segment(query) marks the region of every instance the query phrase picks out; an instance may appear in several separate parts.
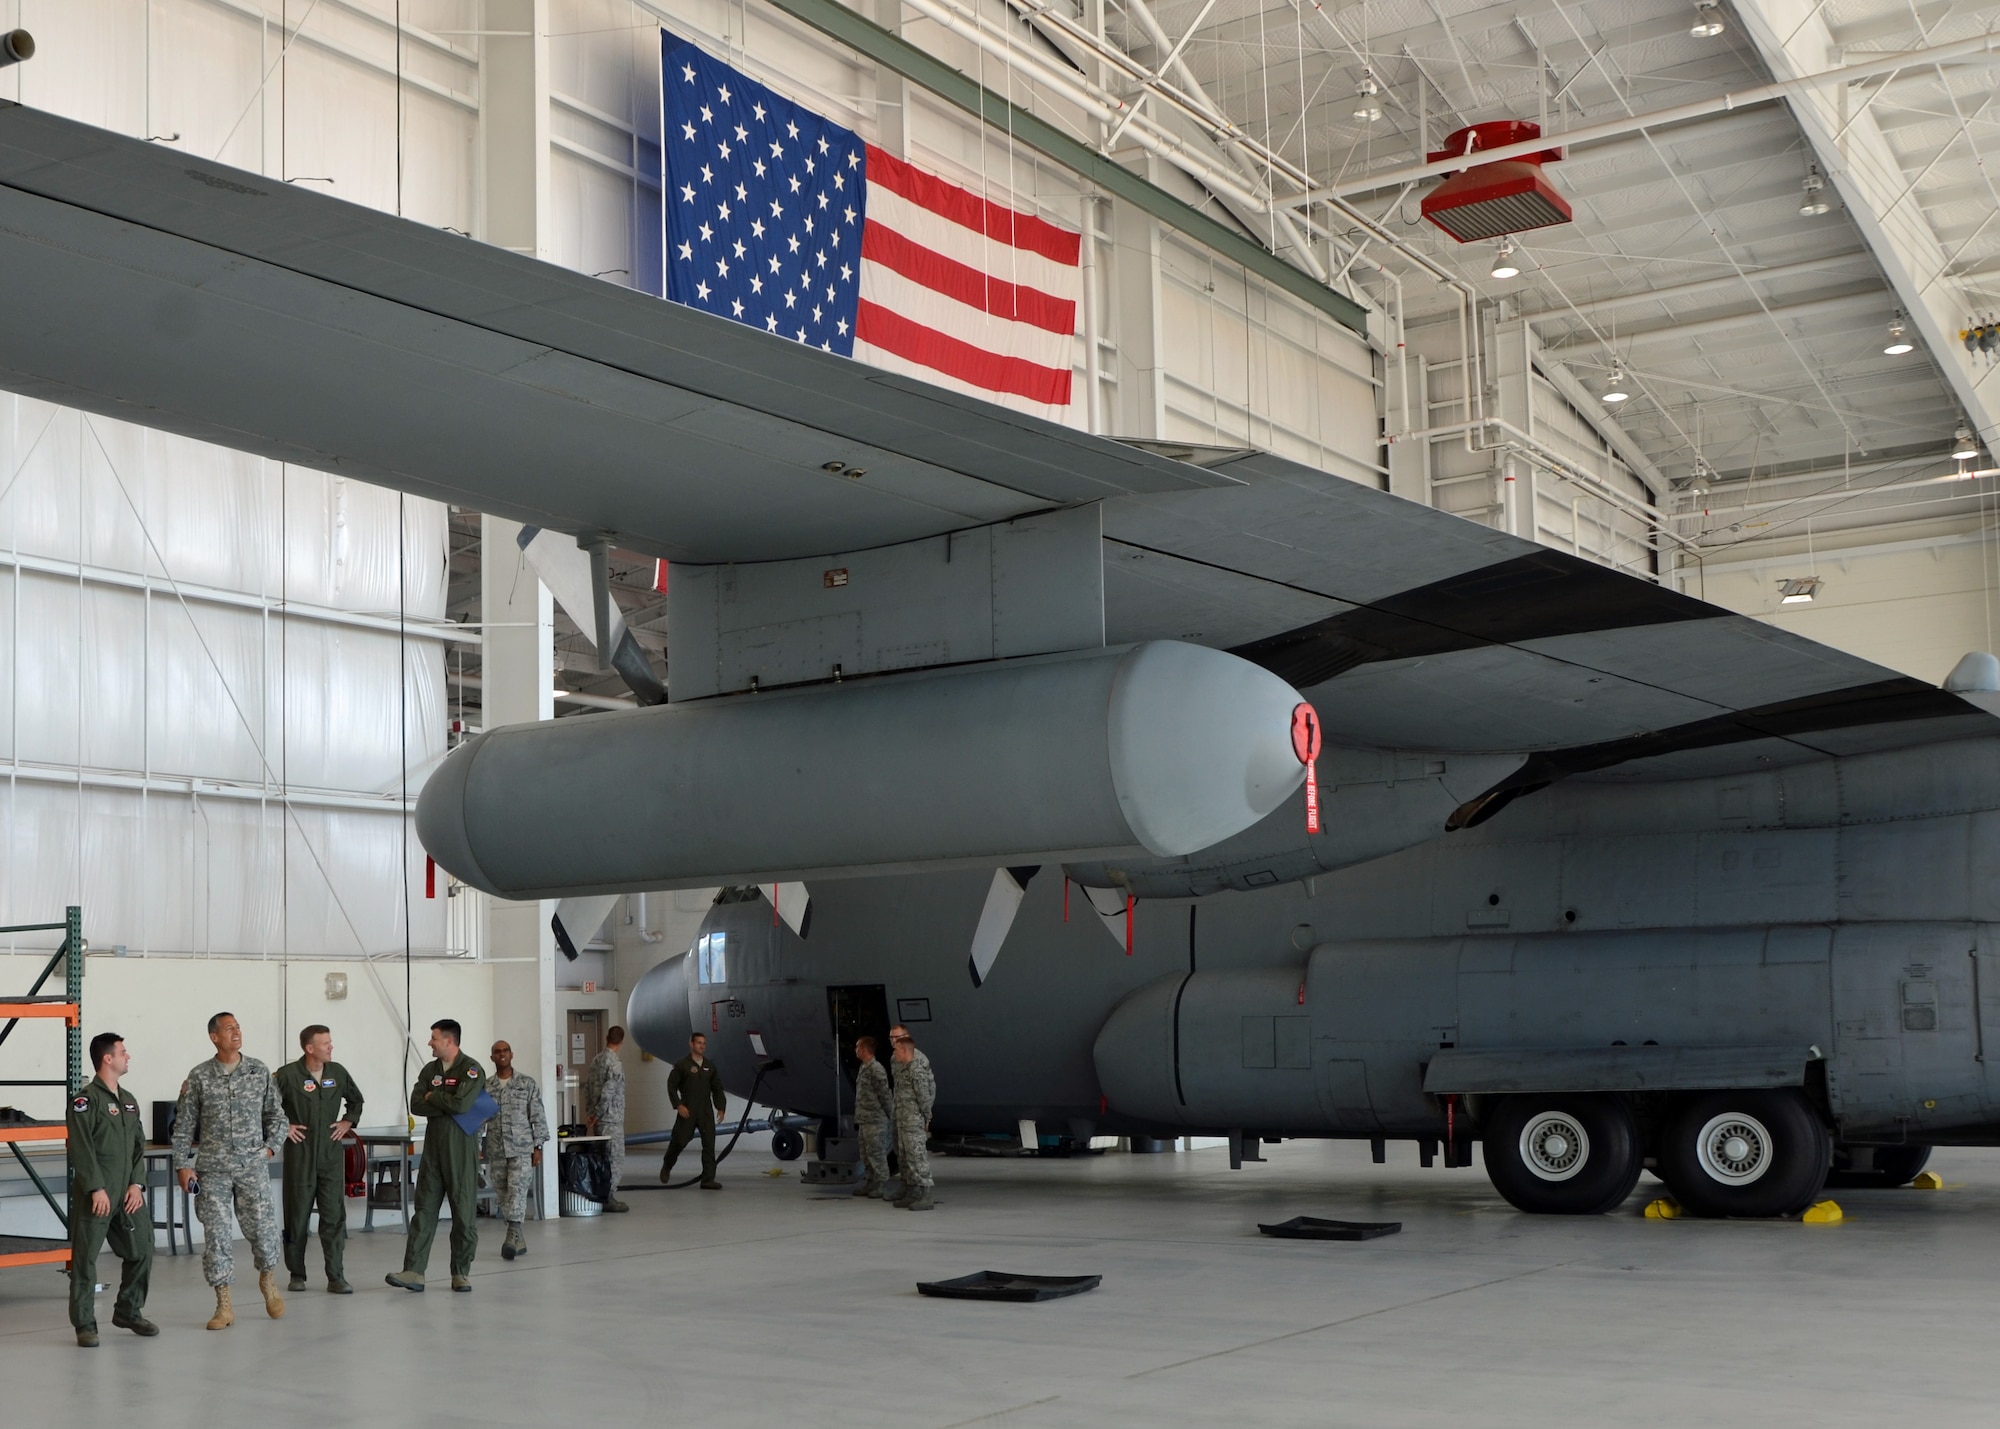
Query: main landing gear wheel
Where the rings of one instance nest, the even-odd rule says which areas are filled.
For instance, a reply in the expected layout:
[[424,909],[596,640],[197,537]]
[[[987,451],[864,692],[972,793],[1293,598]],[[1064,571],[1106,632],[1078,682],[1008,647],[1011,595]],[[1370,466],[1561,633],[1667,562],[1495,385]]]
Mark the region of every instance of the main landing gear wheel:
[[773,1130],[770,1145],[772,1153],[777,1160],[790,1162],[797,1159],[804,1151],[804,1138],[801,1132],[791,1127],[780,1127]]
[[1638,1180],[1641,1155],[1636,1125],[1625,1099],[1611,1094],[1514,1095],[1502,1098],[1481,1128],[1485,1163],[1492,1185],[1514,1206],[1529,1213],[1586,1215],[1606,1213],[1624,1201]]
[[1831,1170],[1826,1183],[1828,1187],[1846,1189],[1891,1189],[1908,1185],[1924,1168],[1932,1153],[1928,1145],[1857,1146],[1835,1143]]
[[1703,1216],[1774,1217],[1805,1210],[1824,1186],[1831,1165],[1832,1143],[1828,1129],[1803,1094],[1792,1088],[1704,1094],[1690,1100],[1669,1126],[1659,1149],[1660,1172],[1684,1208]]

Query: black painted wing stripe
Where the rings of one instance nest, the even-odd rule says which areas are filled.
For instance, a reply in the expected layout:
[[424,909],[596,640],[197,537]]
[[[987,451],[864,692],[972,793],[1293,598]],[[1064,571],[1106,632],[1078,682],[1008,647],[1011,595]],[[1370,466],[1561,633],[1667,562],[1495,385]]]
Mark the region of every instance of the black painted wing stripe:
[[1611,741],[1530,755],[1517,771],[1453,812],[1446,824],[1448,830],[1473,827],[1488,820],[1518,798],[1573,775],[1592,772],[1643,759],[1770,738],[1791,739],[1832,731],[1983,713],[1957,695],[1910,677],[1899,677],[1739,711]]
[[1303,690],[1359,665],[1553,637],[1727,616],[1726,610],[1561,552],[1544,550],[1476,569],[1231,649]]

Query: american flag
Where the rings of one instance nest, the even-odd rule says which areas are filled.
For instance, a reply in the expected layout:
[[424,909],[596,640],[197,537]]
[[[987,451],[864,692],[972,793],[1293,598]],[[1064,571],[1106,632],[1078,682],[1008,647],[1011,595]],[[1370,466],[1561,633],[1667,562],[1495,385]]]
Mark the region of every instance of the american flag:
[[1070,402],[1080,235],[1031,214],[1020,213],[915,168],[709,56],[688,40],[662,33],[662,64],[666,294],[669,298],[804,343],[1025,410],[1059,418]]

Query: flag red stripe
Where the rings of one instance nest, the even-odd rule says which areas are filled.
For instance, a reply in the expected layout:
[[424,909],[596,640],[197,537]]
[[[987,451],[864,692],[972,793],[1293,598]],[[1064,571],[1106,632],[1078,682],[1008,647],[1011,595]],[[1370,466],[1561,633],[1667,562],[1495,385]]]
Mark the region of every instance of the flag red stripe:
[[1072,373],[987,351],[922,325],[864,299],[857,306],[856,340],[981,388],[1018,395],[1044,404],[1065,405],[1070,401]]
[[921,171],[870,144],[867,149],[867,177],[870,184],[880,184],[913,203],[994,240],[1038,253],[1061,264],[1076,266],[1080,261],[1080,235],[1031,215],[1021,214]]
[[1075,302],[1061,300],[1034,288],[1006,282],[932,250],[870,219],[865,222],[862,247],[863,260],[876,262],[925,287],[1000,318],[1026,323],[1054,334],[1069,336],[1075,332]]

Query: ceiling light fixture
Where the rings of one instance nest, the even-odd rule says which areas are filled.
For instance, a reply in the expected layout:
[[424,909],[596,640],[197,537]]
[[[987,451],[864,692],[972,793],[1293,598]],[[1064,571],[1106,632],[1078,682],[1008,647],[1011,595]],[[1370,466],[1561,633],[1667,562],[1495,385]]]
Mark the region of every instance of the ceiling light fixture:
[[1972,432],[1966,424],[1961,422],[1954,433],[1954,449],[1952,456],[1955,460],[1964,461],[1975,459],[1979,454],[1980,448]]
[[1889,342],[1882,351],[1887,355],[1904,355],[1914,350],[1914,345],[1907,339],[1903,314],[1899,311],[1892,320],[1889,326]]
[[1779,581],[1780,603],[1787,605],[1813,602],[1822,584],[1821,578],[1814,576],[1799,578],[1790,578]]
[[1359,86],[1357,103],[1353,111],[1353,117],[1364,122],[1372,122],[1382,118],[1382,111],[1379,105],[1373,102],[1375,97],[1381,92],[1379,86],[1371,74],[1365,74]]
[[1803,216],[1820,216],[1829,213],[1831,206],[1824,195],[1825,181],[1814,163],[1809,169],[1802,186],[1803,196],[1799,212]]
[[1627,401],[1631,395],[1627,388],[1627,380],[1621,364],[1615,362],[1601,399],[1608,404],[1617,404]]
[[1696,19],[1690,30],[1690,36],[1698,38],[1711,38],[1724,33],[1726,25],[1720,14],[1718,0],[1696,0],[1695,7],[1697,14]]
[[1491,275],[1494,279],[1510,279],[1519,275],[1520,270],[1513,260],[1515,248],[1511,237],[1504,237],[1500,243]]

